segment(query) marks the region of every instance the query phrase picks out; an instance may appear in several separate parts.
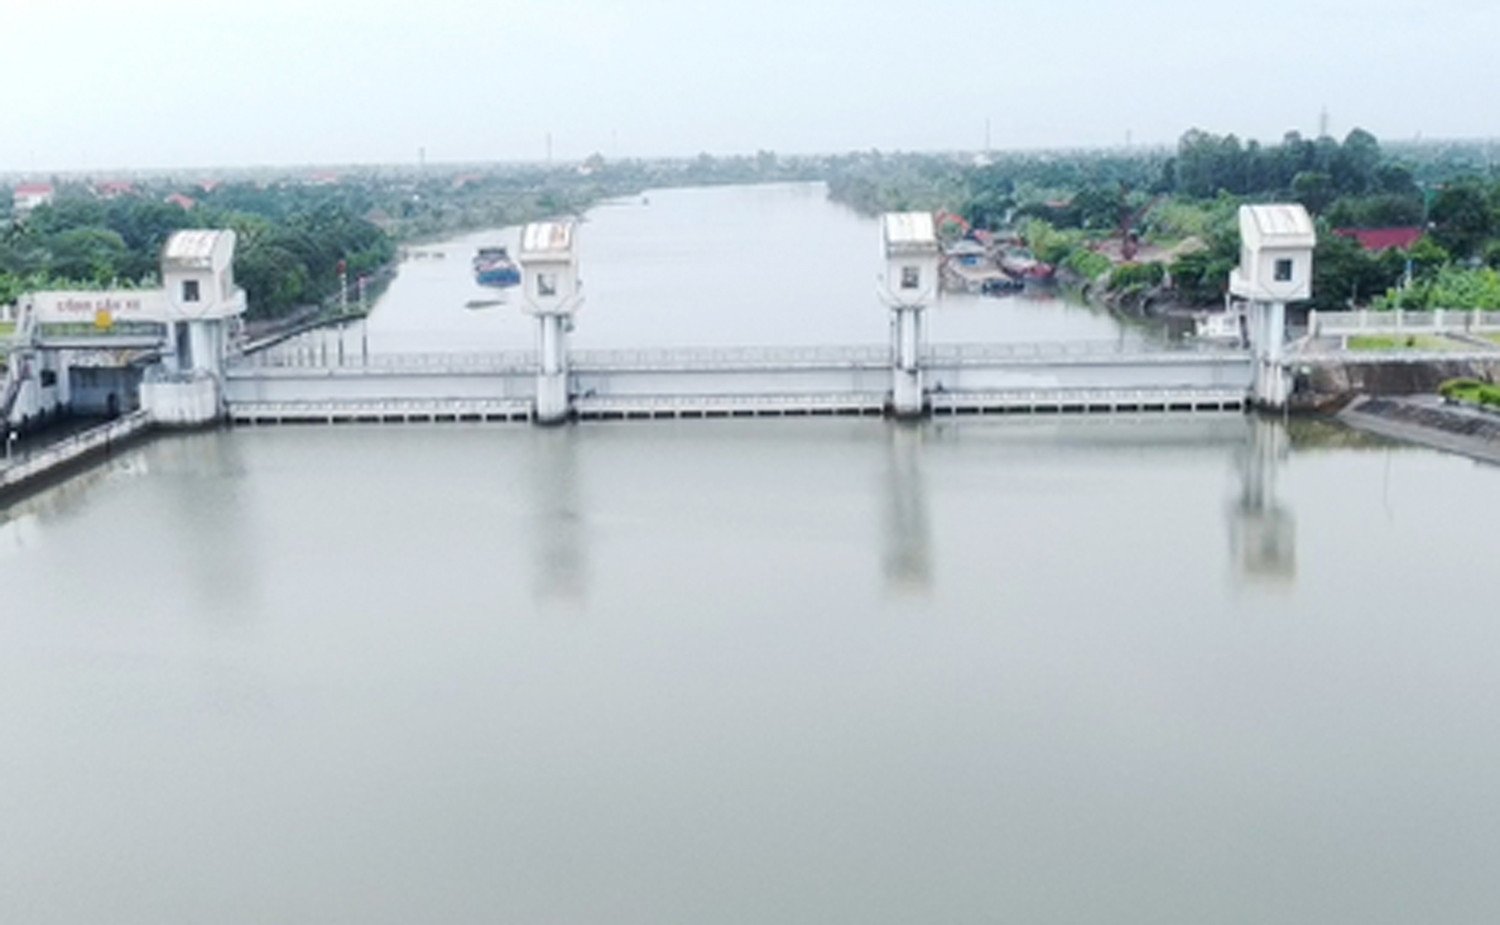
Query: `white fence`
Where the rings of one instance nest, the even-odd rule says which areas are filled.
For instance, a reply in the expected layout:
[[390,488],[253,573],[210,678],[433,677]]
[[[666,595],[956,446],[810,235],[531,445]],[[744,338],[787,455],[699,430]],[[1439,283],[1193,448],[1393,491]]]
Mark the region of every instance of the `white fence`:
[[1308,336],[1313,338],[1322,337],[1337,337],[1366,334],[1433,333],[1481,333],[1500,332],[1500,311],[1467,311],[1436,309],[1429,311],[1412,311],[1396,309],[1388,311],[1363,310],[1340,312],[1328,312],[1310,311],[1308,315]]

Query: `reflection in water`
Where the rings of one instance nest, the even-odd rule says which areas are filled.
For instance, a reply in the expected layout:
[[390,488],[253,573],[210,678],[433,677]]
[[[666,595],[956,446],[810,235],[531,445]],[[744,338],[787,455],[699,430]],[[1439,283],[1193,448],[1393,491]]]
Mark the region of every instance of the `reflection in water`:
[[1286,427],[1278,420],[1257,417],[1251,420],[1248,441],[1237,457],[1241,491],[1232,512],[1231,546],[1238,574],[1247,578],[1292,582],[1296,573],[1295,522],[1292,512],[1283,507],[1277,499],[1276,483],[1278,471],[1288,455],[1289,443]]
[[139,448],[131,448],[118,455],[91,462],[82,470],[67,476],[59,482],[0,509],[0,524],[29,519],[35,524],[71,516],[86,515],[95,490],[101,484],[122,479],[141,478],[151,473],[145,452]]
[[39,520],[36,514],[30,513],[12,514],[7,511],[0,511],[0,559],[20,552],[37,541]]
[[243,496],[246,474],[240,454],[241,443],[216,430],[169,435],[152,446],[149,453],[155,467],[174,484],[170,489],[156,492],[154,499],[161,535],[181,547],[183,591],[193,593],[200,614],[218,620],[253,610],[259,596],[257,559],[260,552],[243,527],[253,508]]
[[534,597],[540,601],[582,602],[586,597],[587,571],[583,547],[585,542],[583,508],[580,500],[577,449],[579,437],[576,427],[538,429],[528,440],[532,514],[531,545],[534,562]]
[[903,592],[927,592],[932,582],[931,533],[921,466],[922,445],[926,428],[917,425],[893,424],[888,427],[886,508],[884,520],[885,547],[882,566],[888,589]]

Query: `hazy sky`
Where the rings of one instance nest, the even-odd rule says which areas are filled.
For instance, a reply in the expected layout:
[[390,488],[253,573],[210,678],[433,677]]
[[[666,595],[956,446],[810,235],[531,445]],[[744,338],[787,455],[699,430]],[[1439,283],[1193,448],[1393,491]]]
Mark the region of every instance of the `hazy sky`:
[[294,0],[120,0],[0,0],[0,172],[214,165],[414,161],[421,146],[431,161],[542,158],[550,131],[557,157],[748,152],[980,148],[988,116],[995,147],[1088,146],[1172,141],[1190,125],[1273,140],[1289,127],[1312,133],[1326,104],[1335,135],[1361,124],[1381,137],[1487,137],[1500,134],[1493,95],[1500,84],[1500,0],[1262,0],[1232,4],[1208,0],[1013,0],[904,2],[824,0],[368,0],[349,4]]

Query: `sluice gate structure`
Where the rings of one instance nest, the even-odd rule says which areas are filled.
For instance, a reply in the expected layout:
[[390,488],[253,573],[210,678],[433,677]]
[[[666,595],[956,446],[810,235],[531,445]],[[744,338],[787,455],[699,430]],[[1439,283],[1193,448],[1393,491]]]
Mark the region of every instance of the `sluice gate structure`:
[[[1231,350],[1140,350],[1112,342],[1061,344],[939,344],[924,347],[909,366],[901,369],[888,346],[726,348],[571,351],[568,356],[563,416],[578,420],[790,416],[875,416],[896,412],[893,376],[919,371],[926,386],[914,400],[916,413],[943,414],[1239,410],[1245,406],[1251,378],[1250,354]],[[243,356],[225,367],[227,417],[239,423],[533,419],[542,364],[539,353],[392,354],[329,360],[322,352],[292,349]]]
[[1498,316],[1482,313],[1312,314],[1308,338],[1287,342],[1286,305],[1309,297],[1315,228],[1300,205],[1242,206],[1240,220],[1244,251],[1228,285],[1243,306],[1243,348],[1138,342],[929,343],[926,318],[938,296],[943,257],[929,213],[889,213],[880,221],[883,267],[874,293],[888,312],[890,336],[885,344],[576,350],[569,345],[583,299],[574,222],[534,222],[521,233],[519,305],[536,323],[535,349],[488,353],[358,353],[305,338],[248,348],[236,334],[247,302],[232,276],[233,232],[179,231],[164,248],[161,290],[93,293],[36,293],[23,301],[21,330],[4,385],[6,423],[58,409],[112,415],[143,409],[154,425],[189,426],[225,420],[246,424],[435,421],[568,421],[789,416],[894,416],[1061,413],[1210,412],[1284,408],[1298,374],[1320,363],[1432,359],[1422,350],[1363,352],[1348,349],[1348,337],[1392,326],[1397,333],[1440,333],[1463,342],[1443,345],[1442,359],[1462,359],[1451,345],[1493,359]]

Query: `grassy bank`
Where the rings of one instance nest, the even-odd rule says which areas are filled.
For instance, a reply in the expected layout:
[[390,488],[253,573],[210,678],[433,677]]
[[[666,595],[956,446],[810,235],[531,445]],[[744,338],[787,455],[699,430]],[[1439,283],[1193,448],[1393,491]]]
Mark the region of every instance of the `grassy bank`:
[[1466,345],[1446,337],[1435,335],[1405,335],[1399,336],[1377,335],[1358,335],[1348,338],[1348,349],[1359,351],[1382,351],[1407,350],[1436,352],[1441,351],[1459,351],[1465,349]]
[[1454,379],[1443,383],[1438,390],[1444,398],[1500,409],[1500,386],[1469,379]]

